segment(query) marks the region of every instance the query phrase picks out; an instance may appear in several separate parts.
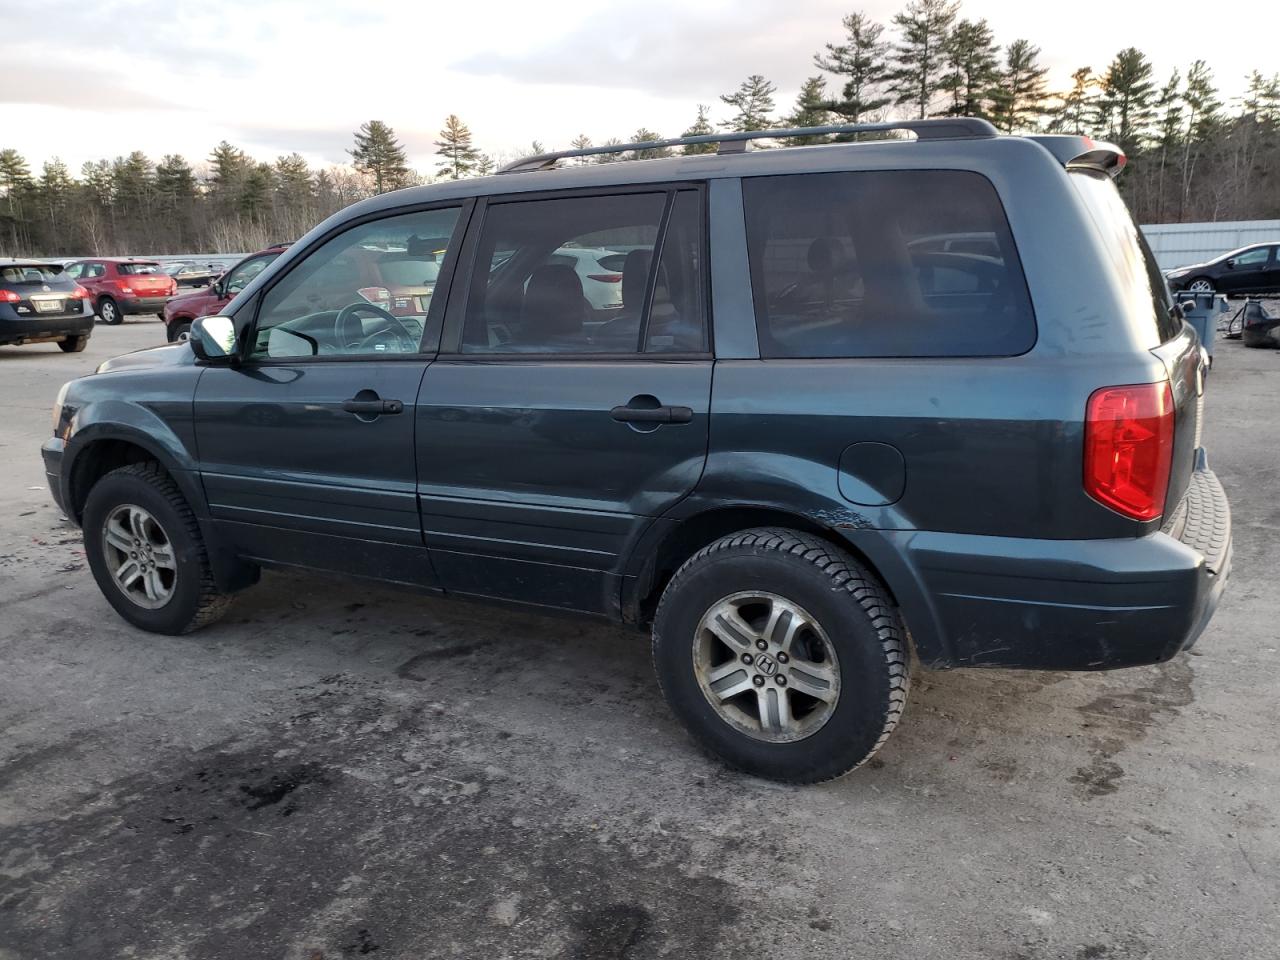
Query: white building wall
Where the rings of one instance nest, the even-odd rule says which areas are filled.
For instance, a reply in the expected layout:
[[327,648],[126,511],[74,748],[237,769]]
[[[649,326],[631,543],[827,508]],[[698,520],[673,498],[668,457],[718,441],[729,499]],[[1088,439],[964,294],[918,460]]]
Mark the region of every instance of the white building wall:
[[1246,245],[1270,241],[1280,243],[1280,220],[1244,221],[1143,225],[1141,228],[1161,268],[1168,269],[1206,261]]

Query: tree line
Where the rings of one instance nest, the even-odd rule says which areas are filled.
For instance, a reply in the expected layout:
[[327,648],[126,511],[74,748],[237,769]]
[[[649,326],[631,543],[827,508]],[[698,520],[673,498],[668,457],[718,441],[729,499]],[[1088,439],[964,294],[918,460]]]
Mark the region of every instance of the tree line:
[[[812,55],[813,75],[806,79],[794,104],[778,109],[776,84],[756,73],[719,98],[718,120],[709,105],[697,105],[694,120],[679,136],[917,118],[971,116],[987,119],[1003,132],[1088,134],[1117,143],[1130,158],[1120,188],[1139,222],[1280,218],[1280,75],[1249,74],[1245,96],[1225,104],[1203,59],[1183,65],[1161,81],[1145,52],[1130,46],[1103,65],[1078,67],[1067,90],[1049,91],[1040,48],[1024,37],[1001,44],[987,20],[964,18],[959,0],[913,0],[885,26],[857,10],[842,18],[840,36]],[[371,119],[354,132],[349,164],[313,169],[298,152],[263,163],[225,140],[197,167],[175,153],[154,162],[142,152],[83,164],[77,177],[55,157],[36,174],[16,149],[0,149],[0,254],[48,255],[244,251],[299,236],[322,218],[366,196],[436,179],[455,179],[492,173],[497,161],[477,148],[467,124],[451,113],[437,136],[435,170],[414,171],[393,128]],[[612,162],[672,155],[673,149],[659,147],[577,158],[576,163]],[[784,137],[782,145],[803,145],[868,135],[842,134]],[[664,139],[643,126],[625,139],[605,139],[602,146]],[[715,151],[715,144],[684,144],[678,152],[692,154]],[[567,145],[578,150],[595,145],[585,132]],[[545,147],[535,140],[528,152],[541,154]]]

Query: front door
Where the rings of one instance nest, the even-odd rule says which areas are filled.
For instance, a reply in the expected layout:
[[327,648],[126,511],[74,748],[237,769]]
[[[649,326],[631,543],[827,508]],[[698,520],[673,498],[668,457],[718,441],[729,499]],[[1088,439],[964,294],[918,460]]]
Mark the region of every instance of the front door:
[[418,486],[425,540],[447,591],[605,614],[616,611],[626,557],[639,534],[695,487],[706,457],[712,366],[705,321],[706,285],[701,190],[652,188],[607,196],[563,195],[533,200],[489,201],[469,239],[471,274],[463,296],[452,297],[443,354],[427,371],[417,403]]
[[263,291],[241,366],[207,368],[197,386],[195,419],[202,478],[213,519],[240,555],[263,561],[311,567],[425,586],[437,586],[422,539],[417,506],[414,445],[416,397],[438,340],[443,303],[428,294],[407,299],[394,297],[398,279],[414,267],[434,277],[459,218],[459,207],[414,212],[366,222],[336,235],[294,263]]
[[1223,293],[1249,293],[1261,291],[1266,286],[1267,270],[1271,248],[1266,246],[1248,248],[1230,258],[1230,266],[1222,272],[1218,287]]

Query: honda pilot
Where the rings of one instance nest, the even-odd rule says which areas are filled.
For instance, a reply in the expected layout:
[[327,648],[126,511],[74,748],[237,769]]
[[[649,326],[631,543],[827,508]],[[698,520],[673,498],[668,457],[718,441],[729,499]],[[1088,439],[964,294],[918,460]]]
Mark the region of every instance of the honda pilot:
[[[1231,568],[1230,510],[1202,445],[1203,353],[1114,186],[1124,155],[1082,136],[1001,137],[986,121],[961,119],[718,135],[545,154],[516,162],[496,176],[412,188],[364,200],[325,221],[254,277],[217,315],[194,318],[190,341],[121,357],[61,389],[43,453],[51,491],[83,531],[91,572],[111,606],[138,628],[172,636],[213,623],[265,567],[301,568],[603,619],[651,630],[656,677],[673,711],[705,748],[736,768],[793,783],[825,781],[867,762],[888,738],[907,705],[910,666],[1097,670],[1159,663],[1192,646],[1214,613]],[[599,311],[565,251],[610,251],[619,305]],[[713,141],[720,152],[632,162],[560,166],[568,158]],[[889,132],[915,136],[748,151],[750,139]]]

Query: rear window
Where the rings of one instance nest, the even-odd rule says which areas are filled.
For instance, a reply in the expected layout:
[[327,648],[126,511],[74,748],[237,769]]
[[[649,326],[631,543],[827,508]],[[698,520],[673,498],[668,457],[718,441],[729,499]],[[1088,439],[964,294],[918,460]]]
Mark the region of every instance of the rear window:
[[1025,279],[1000,201],[991,183],[979,174],[960,171],[876,171],[754,178],[743,181],[749,255],[761,353],[765,357],[914,357],[1009,356],[1024,353],[1035,344],[1036,326]]
[[158,263],[120,263],[118,266],[118,272],[122,275],[145,275],[160,273],[160,268]]
[[6,284],[20,285],[29,284],[41,284],[62,278],[63,269],[60,265],[38,264],[23,264],[0,267],[0,281]]
[[1135,223],[1111,178],[1105,174],[1079,170],[1070,172],[1069,180],[1087,208],[1099,231],[1105,248],[1128,301],[1125,313],[1136,322],[1148,326],[1155,339],[1151,345],[1167,342],[1178,335],[1183,322],[1176,317],[1166,281],[1145,238]]

